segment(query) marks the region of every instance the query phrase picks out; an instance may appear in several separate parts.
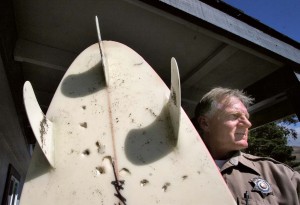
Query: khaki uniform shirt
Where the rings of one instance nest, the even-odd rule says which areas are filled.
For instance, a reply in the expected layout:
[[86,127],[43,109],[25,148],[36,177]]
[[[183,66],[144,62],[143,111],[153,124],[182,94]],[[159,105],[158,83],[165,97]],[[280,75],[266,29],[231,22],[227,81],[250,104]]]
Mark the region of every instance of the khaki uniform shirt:
[[[272,159],[271,158],[259,157],[239,152],[223,165],[220,171],[224,179],[236,200],[238,205],[247,204],[245,198],[245,192],[247,191],[249,195],[248,205],[300,205],[299,199],[300,193],[300,174],[287,166]],[[265,182],[269,183],[273,193],[268,194],[265,196],[259,191],[267,186]],[[257,177],[263,178],[263,186],[258,186],[250,181]],[[252,189],[256,186],[256,190]]]

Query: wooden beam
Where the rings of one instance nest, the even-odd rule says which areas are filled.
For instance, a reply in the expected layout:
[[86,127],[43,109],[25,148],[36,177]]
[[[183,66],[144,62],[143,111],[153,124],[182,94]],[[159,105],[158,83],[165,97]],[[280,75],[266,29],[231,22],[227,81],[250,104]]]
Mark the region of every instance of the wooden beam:
[[24,62],[49,68],[57,70],[64,71],[64,73],[73,61],[77,55],[74,53],[55,48],[52,48],[44,45],[29,41],[21,39],[18,39],[18,40],[15,47],[14,56],[15,61],[22,62]]
[[235,53],[239,50],[238,49],[234,47],[232,47],[223,43],[203,61],[195,68],[190,71],[187,75],[182,78],[182,85],[185,86],[191,86],[196,83],[198,82],[209,73],[212,71]]

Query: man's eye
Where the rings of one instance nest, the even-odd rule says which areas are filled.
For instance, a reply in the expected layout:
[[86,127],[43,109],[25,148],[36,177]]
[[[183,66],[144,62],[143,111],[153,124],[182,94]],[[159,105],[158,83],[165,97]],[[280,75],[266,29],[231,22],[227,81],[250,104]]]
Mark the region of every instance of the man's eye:
[[231,115],[232,119],[237,119],[241,116],[238,114],[233,114]]

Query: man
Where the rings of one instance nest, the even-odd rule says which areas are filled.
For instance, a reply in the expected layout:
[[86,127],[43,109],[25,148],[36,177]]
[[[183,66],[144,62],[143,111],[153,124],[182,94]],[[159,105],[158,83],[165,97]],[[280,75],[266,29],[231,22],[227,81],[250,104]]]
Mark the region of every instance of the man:
[[219,168],[222,175],[238,204],[245,204],[249,205],[254,204],[270,204],[274,205],[279,204],[288,204],[299,205],[300,187],[300,174],[287,166],[270,158],[263,157],[259,157],[244,153],[239,151],[248,147],[248,132],[251,125],[247,108],[252,103],[253,99],[245,95],[242,91],[224,88],[215,88],[206,94],[200,101],[196,108],[195,113],[196,126],[203,140]]

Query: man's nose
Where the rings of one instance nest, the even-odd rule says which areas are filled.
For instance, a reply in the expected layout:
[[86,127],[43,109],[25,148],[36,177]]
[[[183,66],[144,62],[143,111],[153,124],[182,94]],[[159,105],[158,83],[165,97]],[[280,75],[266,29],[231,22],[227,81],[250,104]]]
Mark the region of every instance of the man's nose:
[[242,126],[248,127],[246,128],[250,128],[252,125],[252,124],[248,118],[244,116],[243,116],[240,122],[244,125]]

